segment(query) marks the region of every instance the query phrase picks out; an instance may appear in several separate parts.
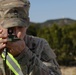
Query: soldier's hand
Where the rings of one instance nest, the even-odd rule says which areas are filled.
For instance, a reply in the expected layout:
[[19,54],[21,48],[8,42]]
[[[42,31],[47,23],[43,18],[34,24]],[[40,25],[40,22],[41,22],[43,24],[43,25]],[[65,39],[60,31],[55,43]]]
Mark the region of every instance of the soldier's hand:
[[4,47],[6,47],[7,39],[8,36],[7,29],[4,28],[0,26],[0,54],[2,52]]
[[8,48],[10,53],[14,56],[16,56],[20,54],[24,49],[25,48],[25,44],[24,40],[18,40],[20,41],[12,42],[8,42],[7,44],[7,48]]
[[25,27],[14,27],[13,30],[14,32],[13,33],[18,37],[16,38],[22,39],[14,42],[7,42],[7,48],[8,48],[10,53],[14,56],[17,56],[18,55],[25,49],[26,45],[24,40],[26,29]]

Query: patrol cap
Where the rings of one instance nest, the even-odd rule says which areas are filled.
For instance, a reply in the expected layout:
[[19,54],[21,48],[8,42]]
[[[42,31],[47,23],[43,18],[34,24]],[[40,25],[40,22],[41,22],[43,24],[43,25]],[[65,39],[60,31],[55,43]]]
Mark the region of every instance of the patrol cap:
[[29,24],[29,10],[30,4],[29,0],[0,0],[0,19],[1,23],[0,21],[1,26],[4,26],[2,27],[7,28],[17,26],[28,26]]
[[1,21],[1,26],[5,28],[8,28],[18,26],[23,27],[27,27],[28,24],[29,26],[29,22],[23,19],[19,18],[20,19],[16,18],[13,18],[9,19],[5,19]]

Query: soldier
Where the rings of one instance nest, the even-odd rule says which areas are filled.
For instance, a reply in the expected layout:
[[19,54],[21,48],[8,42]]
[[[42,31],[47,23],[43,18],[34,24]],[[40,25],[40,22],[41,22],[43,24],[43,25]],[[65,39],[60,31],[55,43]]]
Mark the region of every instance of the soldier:
[[[27,29],[29,25],[29,10],[30,4],[28,0],[0,0],[0,39],[1,37],[0,42],[0,75],[57,75],[61,75],[61,72],[58,64],[56,60],[56,56],[45,39],[37,37],[31,36],[26,34]],[[10,63],[6,63],[6,69],[4,63],[5,61],[3,61],[2,53],[3,53],[5,48],[8,48],[8,53],[9,53],[14,56],[14,57],[17,61],[20,66],[21,70],[22,73],[18,72],[18,74],[15,72],[14,71],[16,70],[17,72],[17,69],[15,69],[17,67],[14,67],[15,64],[13,65],[15,70],[12,70],[12,69],[8,64]],[[10,28],[12,28],[13,32],[13,36],[14,34],[19,40],[12,42],[8,40],[8,35],[9,37],[8,30]],[[9,61],[7,56],[6,60],[6,62]],[[13,60],[11,63],[12,64]]]

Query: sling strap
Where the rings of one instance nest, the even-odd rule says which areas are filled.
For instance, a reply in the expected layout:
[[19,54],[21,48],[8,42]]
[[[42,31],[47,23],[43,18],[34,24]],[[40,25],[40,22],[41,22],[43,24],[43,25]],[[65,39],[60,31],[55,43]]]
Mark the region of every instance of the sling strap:
[[6,64],[12,72],[16,75],[23,75],[22,71],[21,70],[20,66],[17,61],[13,56],[13,55],[8,52],[7,53],[7,57],[6,54],[5,50],[4,50],[1,56],[2,56],[3,60],[7,63]]

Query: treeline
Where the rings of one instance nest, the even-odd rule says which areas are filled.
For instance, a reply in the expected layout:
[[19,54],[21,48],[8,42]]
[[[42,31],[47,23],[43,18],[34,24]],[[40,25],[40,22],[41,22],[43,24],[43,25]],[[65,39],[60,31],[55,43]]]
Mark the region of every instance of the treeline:
[[55,24],[48,26],[43,26],[39,24],[31,24],[29,28],[28,29],[27,33],[29,34],[43,38],[45,38],[48,42],[51,48],[53,49],[57,56],[57,61],[58,59],[59,64],[64,65],[68,65],[66,66],[72,65],[76,65],[76,24],[68,25],[58,26],[60,25]]

